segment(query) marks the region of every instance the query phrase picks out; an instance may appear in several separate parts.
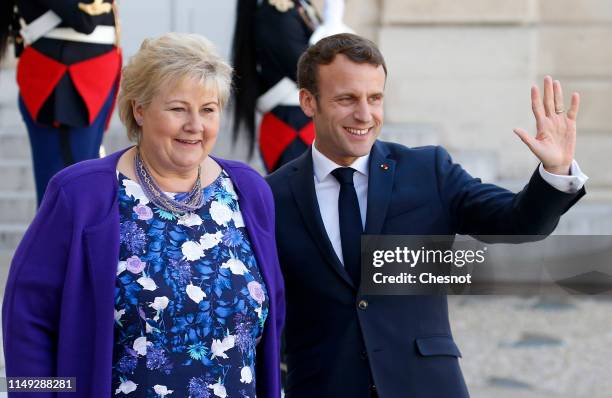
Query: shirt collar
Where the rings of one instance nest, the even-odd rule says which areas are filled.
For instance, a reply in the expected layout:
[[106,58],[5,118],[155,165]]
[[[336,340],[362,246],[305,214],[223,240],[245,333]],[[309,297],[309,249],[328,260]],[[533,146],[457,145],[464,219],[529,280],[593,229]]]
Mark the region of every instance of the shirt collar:
[[[320,152],[316,147],[313,141],[312,148],[312,154],[314,174],[318,182],[320,182],[327,178],[330,173],[337,168],[344,167],[335,163]],[[367,155],[357,158],[350,166],[359,173],[367,177],[369,173],[369,162],[370,152]]]

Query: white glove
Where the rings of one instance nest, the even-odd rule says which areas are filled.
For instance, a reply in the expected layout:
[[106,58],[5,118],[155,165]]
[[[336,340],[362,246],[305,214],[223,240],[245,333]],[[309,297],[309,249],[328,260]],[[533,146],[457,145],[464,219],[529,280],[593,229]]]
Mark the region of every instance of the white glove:
[[344,7],[344,0],[325,0],[323,8],[323,14],[322,16],[323,22],[313,33],[309,41],[311,45],[316,43],[321,39],[325,37],[340,33],[353,33],[355,32],[343,23]]

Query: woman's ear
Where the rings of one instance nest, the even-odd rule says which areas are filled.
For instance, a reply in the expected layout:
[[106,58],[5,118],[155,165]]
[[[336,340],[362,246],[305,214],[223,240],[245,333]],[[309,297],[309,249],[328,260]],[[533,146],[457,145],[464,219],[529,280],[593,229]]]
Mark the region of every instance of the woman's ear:
[[138,126],[142,126],[144,117],[144,108],[141,104],[137,104],[136,101],[132,101],[131,105],[132,105],[133,116]]

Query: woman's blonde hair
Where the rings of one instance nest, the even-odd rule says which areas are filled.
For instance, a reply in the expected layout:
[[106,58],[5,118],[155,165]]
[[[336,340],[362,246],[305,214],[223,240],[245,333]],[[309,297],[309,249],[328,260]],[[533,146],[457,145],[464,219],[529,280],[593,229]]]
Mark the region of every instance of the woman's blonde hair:
[[205,86],[217,91],[220,108],[224,107],[230,95],[232,68],[217,54],[213,44],[205,38],[196,34],[168,33],[158,38],[144,40],[136,54],[132,56],[127,65],[123,67],[120,88],[117,101],[117,105],[120,119],[127,129],[128,138],[134,142],[140,141],[141,129],[134,117],[132,108],[133,104],[148,105],[161,88],[177,84],[186,78],[195,79]]

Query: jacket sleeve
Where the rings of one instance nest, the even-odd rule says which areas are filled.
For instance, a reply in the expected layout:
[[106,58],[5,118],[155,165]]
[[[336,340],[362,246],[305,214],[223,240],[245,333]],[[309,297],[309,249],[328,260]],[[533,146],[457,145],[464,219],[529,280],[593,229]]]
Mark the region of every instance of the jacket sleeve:
[[555,229],[561,216],[586,193],[584,188],[576,193],[565,193],[556,189],[544,181],[537,170],[532,176],[528,184],[517,194],[492,184],[482,183],[480,179],[471,177],[462,167],[454,163],[448,153],[441,147],[436,148],[436,173],[438,180],[438,191],[452,221],[454,230],[461,234],[478,235],[548,235]]
[[[64,276],[69,256],[71,238],[73,230],[70,207],[62,190],[53,179],[50,183],[39,210],[18,248],[11,264],[4,296],[2,311],[3,342],[7,377],[47,377],[56,375],[57,339]],[[41,393],[31,393],[38,398],[55,395]],[[18,397],[29,397],[29,393],[20,393]]]

